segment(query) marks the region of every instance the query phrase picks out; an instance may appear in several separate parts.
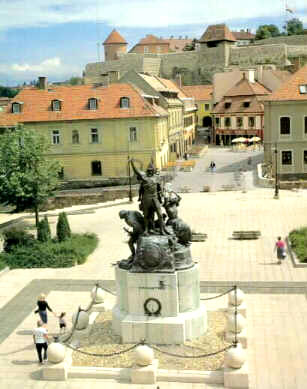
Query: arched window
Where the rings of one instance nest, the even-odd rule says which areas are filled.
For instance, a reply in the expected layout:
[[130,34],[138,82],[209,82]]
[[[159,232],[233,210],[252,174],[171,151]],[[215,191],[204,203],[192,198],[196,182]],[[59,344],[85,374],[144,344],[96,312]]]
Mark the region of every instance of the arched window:
[[75,144],[79,144],[79,134],[78,130],[73,130],[72,133],[72,143]]
[[56,100],[52,100],[52,111],[61,111],[61,101],[57,99]]
[[121,97],[120,100],[120,108],[129,108],[130,106],[130,99],[127,97]]
[[90,110],[96,110],[98,107],[98,100],[95,98],[89,98],[88,102],[88,106]]
[[102,168],[101,161],[92,161],[91,164],[91,168],[92,176],[101,176],[102,174]]

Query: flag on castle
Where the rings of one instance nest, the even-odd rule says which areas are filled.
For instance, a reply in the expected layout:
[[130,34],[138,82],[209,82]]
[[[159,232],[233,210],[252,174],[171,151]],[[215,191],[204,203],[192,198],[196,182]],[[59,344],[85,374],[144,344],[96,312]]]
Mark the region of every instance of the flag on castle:
[[293,15],[294,11],[294,10],[290,8],[289,7],[286,3],[285,8],[286,12],[292,13]]

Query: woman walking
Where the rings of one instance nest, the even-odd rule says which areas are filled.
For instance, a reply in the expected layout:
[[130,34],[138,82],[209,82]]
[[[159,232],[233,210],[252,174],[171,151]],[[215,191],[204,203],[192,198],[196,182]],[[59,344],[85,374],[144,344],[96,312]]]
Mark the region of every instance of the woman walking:
[[56,316],[56,313],[54,313],[48,304],[46,300],[46,298],[45,294],[42,293],[38,298],[37,304],[38,308],[39,309],[35,310],[35,313],[38,313],[41,319],[44,324],[47,324],[48,318],[47,313],[47,309],[51,312]]
[[277,253],[277,257],[278,261],[277,263],[280,264],[282,263],[282,259],[283,261],[286,257],[286,245],[284,241],[282,240],[280,236],[277,238],[277,242],[275,243],[274,252],[276,249]]

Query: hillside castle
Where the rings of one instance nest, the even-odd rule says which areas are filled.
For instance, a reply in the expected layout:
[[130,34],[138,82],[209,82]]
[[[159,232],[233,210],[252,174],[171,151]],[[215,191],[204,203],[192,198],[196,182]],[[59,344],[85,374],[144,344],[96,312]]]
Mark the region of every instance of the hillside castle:
[[[165,53],[158,42],[147,42],[143,53],[127,51],[128,42],[114,29],[104,42],[105,62],[88,63],[83,74],[85,83],[95,83],[105,85],[111,82],[115,82],[129,70],[133,70],[140,73],[146,73],[170,79],[180,76],[183,85],[207,84],[212,82],[212,77],[214,73],[223,71],[228,68],[249,68],[261,65],[281,69],[296,70],[307,62],[307,35],[285,36],[261,40],[246,46],[235,46],[236,38],[225,24],[210,25],[199,40],[196,49],[192,51],[170,52]],[[160,50],[148,50],[151,46]]]

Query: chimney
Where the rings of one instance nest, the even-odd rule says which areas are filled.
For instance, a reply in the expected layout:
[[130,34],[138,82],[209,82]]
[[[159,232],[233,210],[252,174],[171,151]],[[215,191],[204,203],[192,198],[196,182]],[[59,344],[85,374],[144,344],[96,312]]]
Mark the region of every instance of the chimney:
[[182,81],[181,74],[179,73],[177,73],[175,78],[175,82],[178,86],[180,89],[182,86]]
[[47,77],[43,76],[40,76],[38,79],[38,85],[39,89],[43,89],[46,90],[48,85],[48,82]]

